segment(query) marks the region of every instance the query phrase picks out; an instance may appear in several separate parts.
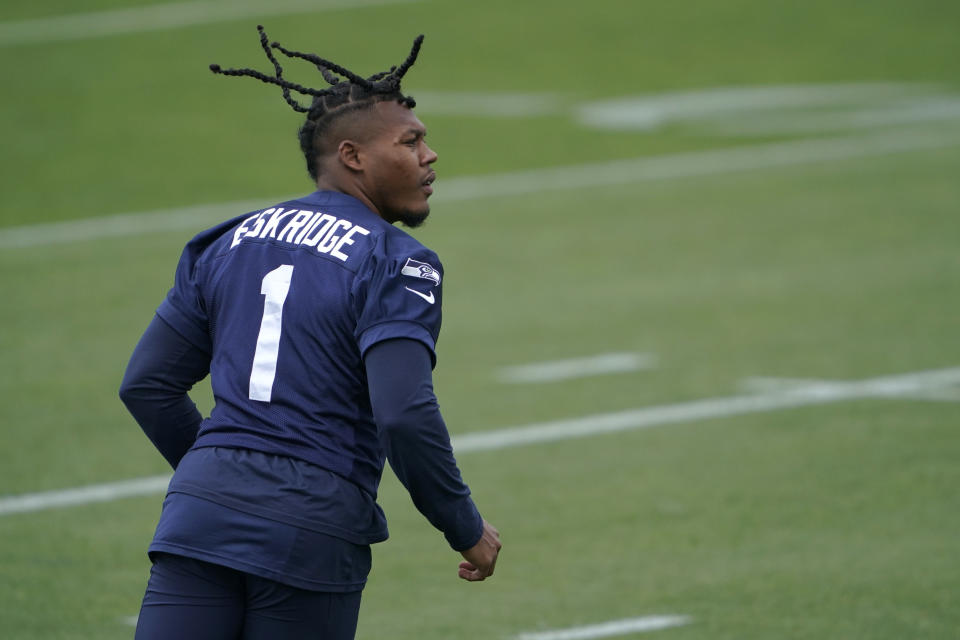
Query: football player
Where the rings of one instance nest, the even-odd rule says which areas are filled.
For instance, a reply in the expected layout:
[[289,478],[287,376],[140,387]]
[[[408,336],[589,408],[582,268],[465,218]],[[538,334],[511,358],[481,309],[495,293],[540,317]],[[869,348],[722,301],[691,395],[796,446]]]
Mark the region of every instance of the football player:
[[[458,470],[433,389],[432,372],[441,320],[443,268],[437,256],[394,223],[415,227],[427,218],[437,155],[427,144],[425,126],[414,113],[415,100],[401,92],[400,81],[419,55],[422,35],[402,65],[366,78],[312,54],[292,51],[272,42],[259,26],[261,44],[275,73],[210,66],[218,74],[252,77],[280,87],[288,105],[307,116],[298,137],[316,192],[234,218],[199,234],[187,244],[176,270],[174,285],[134,350],[119,391],[122,400],[151,441],[175,470],[149,551],[152,567],[135,635],[138,639],[354,638],[362,590],[370,568],[370,545],[388,538],[385,517],[375,500],[386,457],[416,506],[463,557],[457,574],[470,582],[492,576],[501,545],[498,531],[481,517]],[[273,51],[315,64],[329,86],[318,90],[288,81]],[[203,420],[187,392],[209,373],[215,401],[210,416]],[[293,94],[309,98],[304,105]]]

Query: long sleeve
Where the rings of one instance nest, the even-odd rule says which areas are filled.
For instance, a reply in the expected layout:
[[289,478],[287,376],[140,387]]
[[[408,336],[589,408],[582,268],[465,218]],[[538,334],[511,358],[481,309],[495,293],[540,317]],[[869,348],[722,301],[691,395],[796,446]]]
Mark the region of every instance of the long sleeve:
[[474,546],[482,535],[483,521],[462,478],[454,458],[449,436],[433,390],[431,353],[420,341],[409,339],[392,339],[375,344],[367,353],[365,360],[371,402],[381,444],[396,475],[409,492],[416,507],[435,527],[442,531],[453,550],[461,551]]
[[120,398],[147,436],[174,469],[195,441],[202,417],[188,394],[194,384],[205,377],[209,371],[210,356],[192,345],[158,316],[154,317],[132,354],[119,390]]

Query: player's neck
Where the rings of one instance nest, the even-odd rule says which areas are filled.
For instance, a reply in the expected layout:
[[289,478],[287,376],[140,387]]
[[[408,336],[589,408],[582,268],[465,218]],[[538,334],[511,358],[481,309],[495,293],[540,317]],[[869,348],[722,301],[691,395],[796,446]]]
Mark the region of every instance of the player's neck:
[[320,176],[317,180],[316,185],[318,190],[327,190],[340,192],[353,197],[359,200],[369,209],[373,212],[382,217],[381,213],[364,191],[361,185],[348,180],[340,180],[329,177]]

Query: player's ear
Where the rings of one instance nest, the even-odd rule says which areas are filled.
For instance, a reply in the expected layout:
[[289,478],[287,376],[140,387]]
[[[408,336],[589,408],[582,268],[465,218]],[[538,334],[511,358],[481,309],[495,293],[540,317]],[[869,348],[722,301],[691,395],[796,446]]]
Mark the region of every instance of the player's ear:
[[345,139],[340,142],[338,146],[338,154],[340,162],[348,168],[354,171],[363,171],[363,160],[360,151],[359,144],[349,139]]

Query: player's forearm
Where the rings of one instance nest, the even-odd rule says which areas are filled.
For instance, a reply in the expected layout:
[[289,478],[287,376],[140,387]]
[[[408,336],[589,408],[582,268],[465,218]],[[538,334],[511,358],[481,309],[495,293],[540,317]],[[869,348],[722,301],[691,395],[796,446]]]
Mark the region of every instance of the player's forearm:
[[415,340],[392,340],[375,345],[366,356],[366,363],[372,406],[382,445],[396,475],[408,490],[416,507],[436,527],[442,531],[452,547],[457,550],[468,548],[477,542],[482,533],[482,520],[470,496],[470,491],[462,479],[453,454],[448,433],[433,393],[430,356],[426,347]]
[[194,383],[206,375],[209,364],[209,358],[190,344],[158,317],[154,317],[134,351],[127,368],[119,392],[120,398],[147,436],[174,469],[195,440],[202,417],[188,394]]
[[470,491],[462,479],[450,449],[448,438],[440,438],[435,424],[431,426],[422,421],[419,426],[414,428],[409,425],[388,427],[381,439],[393,470],[410,494],[417,509],[437,528],[442,531],[451,547],[459,552],[474,545],[482,533],[482,519],[470,496]]

